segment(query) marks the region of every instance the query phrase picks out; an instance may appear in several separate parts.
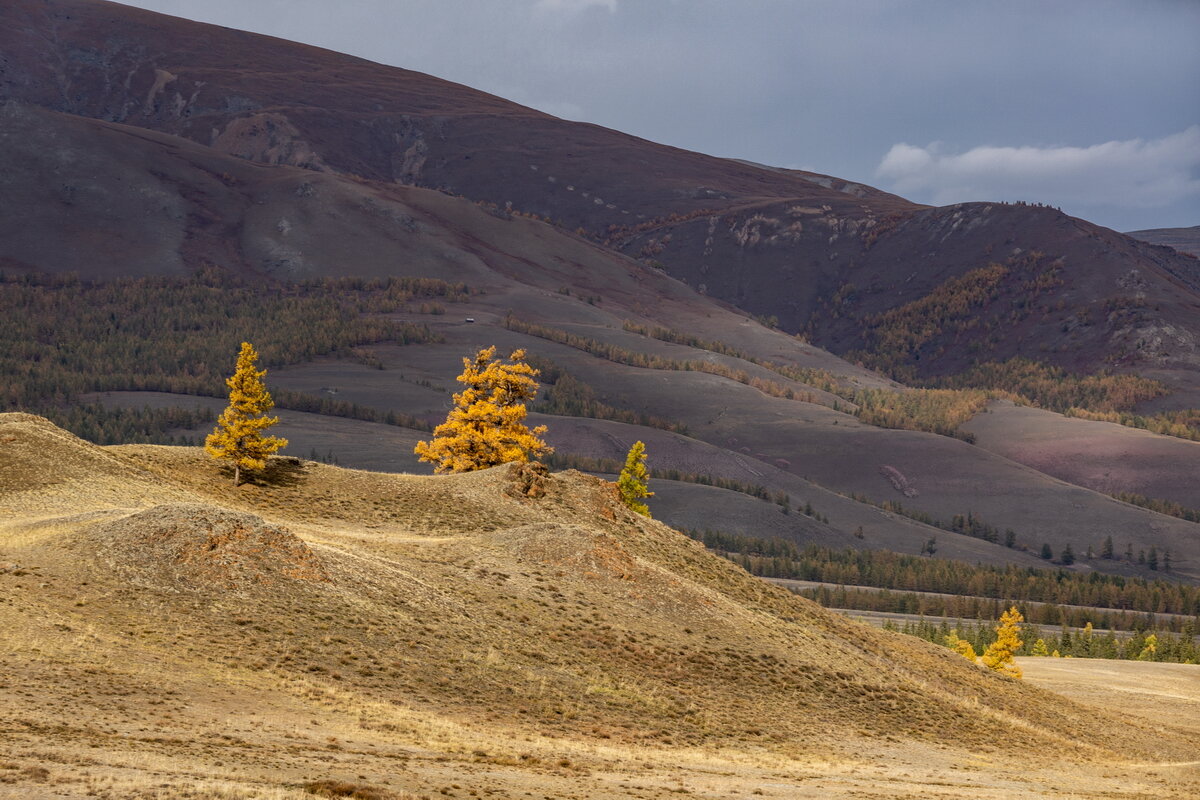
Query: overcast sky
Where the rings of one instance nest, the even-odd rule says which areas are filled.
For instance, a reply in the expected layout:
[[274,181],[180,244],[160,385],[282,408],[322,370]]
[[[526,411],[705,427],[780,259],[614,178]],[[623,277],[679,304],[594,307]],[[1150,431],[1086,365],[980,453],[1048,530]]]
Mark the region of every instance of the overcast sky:
[[569,119],[589,121],[686,149],[826,173],[879,186],[921,202],[943,204],[971,200],[1037,200],[1119,230],[1200,225],[1200,0],[536,0],[136,0],[130,5],[314,44],[457,81]]

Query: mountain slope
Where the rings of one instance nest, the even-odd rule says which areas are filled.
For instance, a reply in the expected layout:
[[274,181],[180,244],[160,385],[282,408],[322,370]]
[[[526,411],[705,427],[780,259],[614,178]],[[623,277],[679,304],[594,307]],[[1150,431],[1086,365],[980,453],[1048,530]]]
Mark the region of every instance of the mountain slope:
[[[775,315],[787,330],[809,330],[815,341],[841,354],[865,347],[860,330],[880,313],[919,300],[952,278],[1023,253],[1039,252],[1060,283],[1047,289],[1010,336],[981,334],[964,343],[950,330],[937,330],[924,347],[900,354],[899,363],[929,375],[962,369],[966,344],[975,358],[1000,361],[1017,352],[1077,370],[1157,368],[1159,377],[1183,388],[1196,384],[1200,269],[1195,261],[1039,206],[979,204],[930,210],[868,187],[823,176],[688,153],[590,125],[567,122],[437,78],[287,42],[180,20],[95,0],[15,0],[0,10],[0,100],[14,99],[51,109],[175,134],[242,158],[434,188],[554,220],[567,230],[582,229],[633,256],[660,264],[695,287],[761,315]],[[938,349],[954,353],[946,359],[930,358]]]
[[[196,449],[129,446],[101,451],[28,415],[2,415],[0,429],[9,450],[95,469],[92,482],[27,481],[24,470],[4,475],[0,501],[7,512],[0,526],[0,616],[16,637],[0,656],[26,693],[4,692],[13,726],[0,733],[10,745],[36,741],[65,755],[85,749],[103,773],[129,757],[130,740],[155,753],[160,774],[176,774],[184,763],[206,777],[258,775],[257,781],[288,782],[331,752],[367,775],[387,773],[385,752],[405,751],[413,762],[400,784],[425,791],[434,777],[420,753],[450,752],[452,761],[498,765],[487,781],[510,781],[521,749],[542,759],[567,748],[570,771],[584,779],[635,746],[649,749],[648,759],[703,746],[715,758],[735,762],[754,751],[770,765],[813,756],[872,763],[861,754],[883,746],[903,759],[955,760],[984,745],[1033,768],[1060,768],[1066,760],[1181,759],[1196,746],[1183,730],[1140,724],[1097,724],[1096,712],[971,665],[940,647],[860,626],[757,580],[662,525],[631,514],[616,501],[610,485],[573,472],[547,478],[509,466],[460,476],[422,477],[359,472],[278,458],[267,482],[234,489]],[[215,753],[204,742],[210,714],[233,703],[226,719],[235,735]],[[48,729],[45,722],[69,706],[73,712]],[[48,519],[42,512],[53,504],[69,513]],[[55,773],[78,775],[65,759]]]
[[1188,253],[1194,256],[1200,256],[1200,225],[1190,227],[1150,229],[1127,232],[1128,236],[1157,245],[1167,246],[1184,253]]

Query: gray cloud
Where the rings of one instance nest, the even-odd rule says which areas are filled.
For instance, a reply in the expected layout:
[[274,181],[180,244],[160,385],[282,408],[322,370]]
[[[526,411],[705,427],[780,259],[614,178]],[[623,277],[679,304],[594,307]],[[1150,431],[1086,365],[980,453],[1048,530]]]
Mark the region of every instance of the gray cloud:
[[1158,139],[1113,141],[1085,146],[978,146],[961,153],[947,153],[939,143],[918,147],[903,143],[894,145],[883,158],[876,173],[895,192],[941,205],[974,200],[1033,200],[1060,206],[1069,211],[1073,207],[1106,206],[1113,209],[1159,209],[1200,196],[1200,179],[1193,176],[1200,167],[1200,124]]
[[617,0],[536,0],[535,8],[540,10],[554,12],[577,12],[592,7],[600,7],[612,12],[616,11],[617,5]]

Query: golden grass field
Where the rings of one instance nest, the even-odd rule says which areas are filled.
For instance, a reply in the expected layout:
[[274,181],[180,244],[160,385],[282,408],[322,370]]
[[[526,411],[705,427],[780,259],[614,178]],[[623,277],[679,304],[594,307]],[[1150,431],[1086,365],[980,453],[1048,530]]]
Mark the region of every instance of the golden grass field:
[[1001,679],[934,645],[856,624],[752,577],[664,525],[633,515],[616,501],[611,484],[574,472],[549,475],[510,466],[457,476],[429,477],[347,470],[296,459],[276,459],[261,480],[239,487],[198,449],[143,446],[98,448],[27,414],[0,416],[0,798],[403,798],[912,797],[1192,797],[1200,793],[1197,668],[1057,660],[1055,664],[1026,664],[1028,680]]

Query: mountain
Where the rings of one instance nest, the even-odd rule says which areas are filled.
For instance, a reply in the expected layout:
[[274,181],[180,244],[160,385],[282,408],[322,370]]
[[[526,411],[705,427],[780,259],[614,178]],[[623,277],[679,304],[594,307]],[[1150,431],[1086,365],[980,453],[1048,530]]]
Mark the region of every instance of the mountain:
[[1170,247],[1180,252],[1200,257],[1200,225],[1184,228],[1169,228],[1151,229],[1127,232],[1128,236],[1157,245]]
[[464,475],[432,477],[355,471],[289,458],[275,459],[264,480],[237,489],[199,449],[145,446],[95,447],[30,414],[2,414],[0,432],[6,455],[0,475],[0,615],[8,646],[0,654],[5,673],[4,783],[27,793],[48,784],[68,796],[132,797],[245,796],[356,796],[399,798],[487,791],[501,795],[620,797],[634,781],[644,797],[761,792],[781,798],[815,780],[819,796],[855,796],[866,786],[915,788],[970,763],[973,779],[1003,782],[1015,796],[1048,796],[1070,774],[1072,796],[1099,796],[1146,781],[1144,762],[1157,763],[1156,797],[1187,786],[1173,765],[1195,754],[1196,734],[1184,725],[1117,716],[971,665],[945,648],[854,623],[746,574],[670,528],[625,510],[607,483],[573,471],[548,476],[528,467],[506,466]]
[[[974,361],[992,362],[1021,355],[1074,370],[1142,369],[1182,390],[1194,390],[1200,358],[1200,266],[1196,261],[1038,205],[971,203],[945,208],[926,208],[878,190],[831,177],[690,153],[587,124],[567,122],[474,90],[424,75],[281,40],[181,20],[96,0],[13,0],[0,11],[0,99],[178,136],[246,160],[429,188],[552,220],[562,229],[582,232],[626,254],[661,267],[701,291],[806,334],[822,347],[926,379],[957,372]],[[1009,272],[968,309],[983,322],[966,330],[953,319],[939,319],[929,336],[896,353],[869,335],[891,312],[918,304],[995,263]],[[216,263],[269,270],[280,263],[268,253],[226,253]],[[117,259],[117,250],[98,248],[93,259]]]

